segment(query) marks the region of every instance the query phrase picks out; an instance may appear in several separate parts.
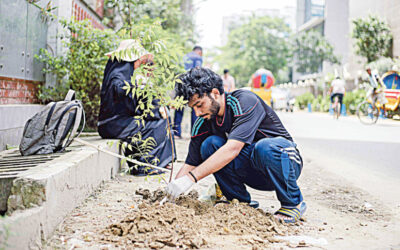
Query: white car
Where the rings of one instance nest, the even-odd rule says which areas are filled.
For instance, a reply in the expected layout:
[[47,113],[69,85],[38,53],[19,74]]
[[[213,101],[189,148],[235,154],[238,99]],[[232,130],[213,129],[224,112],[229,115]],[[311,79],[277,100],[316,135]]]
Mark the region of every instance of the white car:
[[273,87],[271,97],[272,97],[272,101],[271,105],[274,110],[284,110],[293,112],[294,99],[291,95],[289,90]]

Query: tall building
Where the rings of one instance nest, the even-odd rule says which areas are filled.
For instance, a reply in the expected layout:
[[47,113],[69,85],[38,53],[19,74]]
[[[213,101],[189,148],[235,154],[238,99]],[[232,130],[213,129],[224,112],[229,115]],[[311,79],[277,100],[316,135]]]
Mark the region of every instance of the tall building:
[[[351,33],[353,25],[352,22],[355,18],[366,17],[370,14],[376,15],[388,21],[392,31],[393,37],[393,56],[397,57],[400,56],[400,17],[397,12],[400,8],[400,1],[396,0],[383,0],[381,1],[371,0],[297,0],[296,21],[297,32],[304,32],[310,30],[315,30],[321,33],[333,45],[335,55],[339,56],[342,67],[342,71],[348,72],[347,79],[351,79],[357,76],[357,71],[361,70],[366,60],[354,54],[354,42],[351,37]],[[334,68],[328,63],[324,63],[321,68],[323,73],[332,72]],[[294,72],[293,77],[293,81],[297,81],[302,76],[298,72]]]

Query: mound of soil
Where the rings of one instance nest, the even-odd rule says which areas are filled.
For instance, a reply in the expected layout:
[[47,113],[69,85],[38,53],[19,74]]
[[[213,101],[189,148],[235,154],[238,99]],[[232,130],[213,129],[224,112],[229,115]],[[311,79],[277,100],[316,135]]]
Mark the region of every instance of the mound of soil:
[[294,233],[296,228],[282,224],[269,214],[267,214],[260,209],[255,209],[250,207],[244,203],[239,203],[237,200],[230,203],[220,203],[214,206],[205,202],[201,202],[197,200],[198,195],[197,192],[193,192],[186,196],[180,196],[174,203],[168,202],[161,206],[159,202],[165,195],[164,191],[156,190],[151,194],[149,190],[138,190],[137,193],[143,196],[143,202],[137,207],[132,209],[132,212],[123,220],[119,223],[115,223],[107,227],[103,232],[102,241],[117,243],[123,245],[130,245],[134,247],[144,248],[183,247],[188,248],[213,247],[205,240],[210,237],[217,237],[223,235],[231,235],[240,236],[251,235],[252,239],[247,242],[265,247],[274,242],[278,242],[274,235],[282,235]]

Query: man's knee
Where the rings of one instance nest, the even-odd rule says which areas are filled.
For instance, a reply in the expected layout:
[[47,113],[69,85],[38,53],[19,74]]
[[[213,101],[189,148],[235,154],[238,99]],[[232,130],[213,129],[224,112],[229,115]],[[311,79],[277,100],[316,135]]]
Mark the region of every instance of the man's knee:
[[[256,143],[256,144],[253,151],[252,158],[256,166],[264,168],[272,167],[280,165],[280,160],[282,152],[280,148],[285,147],[284,143],[280,140],[281,138],[265,138]],[[284,139],[282,137],[282,140],[286,140]]]
[[272,153],[276,150],[274,143],[273,144],[272,139],[263,139],[256,143],[256,144],[253,151],[254,157],[260,158],[271,157]]
[[201,156],[203,160],[205,160],[209,157],[221,147],[226,143],[226,140],[218,136],[214,135],[212,136],[210,136],[204,140],[201,146]]

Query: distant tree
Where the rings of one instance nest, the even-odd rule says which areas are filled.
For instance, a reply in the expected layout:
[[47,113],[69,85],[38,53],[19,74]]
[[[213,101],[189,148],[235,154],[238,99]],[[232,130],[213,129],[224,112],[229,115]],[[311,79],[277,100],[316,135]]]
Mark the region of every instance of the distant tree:
[[228,68],[237,81],[239,86],[245,85],[256,70],[260,68],[264,68],[268,69],[277,77],[278,71],[285,68],[287,64],[290,50],[288,40],[290,34],[290,30],[283,20],[278,18],[264,17],[252,17],[240,25],[236,24],[230,31],[227,44],[221,49],[222,53],[216,59],[223,68]]
[[296,59],[296,71],[302,73],[313,73],[318,72],[324,61],[334,63],[340,62],[333,52],[334,48],[320,33],[310,30],[312,31],[302,32],[294,37],[293,42],[293,54]]
[[354,27],[352,33],[352,37],[355,41],[356,54],[366,58],[368,63],[369,63],[378,59],[385,56],[390,56],[391,52],[392,40],[392,34],[389,26],[387,22],[383,20],[376,16],[370,15],[366,18],[360,18],[352,20]]
[[191,10],[193,6],[192,0],[105,0],[104,4],[105,14],[104,22],[113,27],[124,28],[129,27],[146,19],[160,19],[162,28],[182,38],[182,40],[193,40],[194,32],[194,25],[193,10]]

